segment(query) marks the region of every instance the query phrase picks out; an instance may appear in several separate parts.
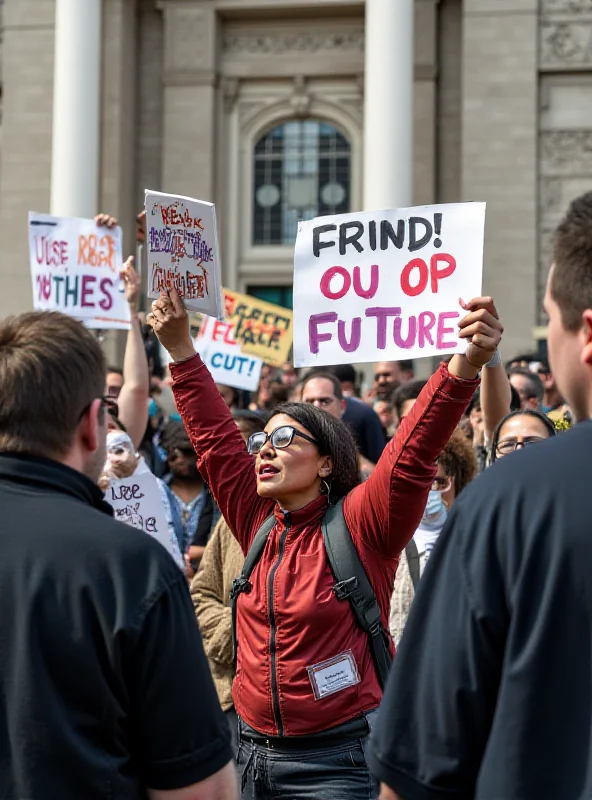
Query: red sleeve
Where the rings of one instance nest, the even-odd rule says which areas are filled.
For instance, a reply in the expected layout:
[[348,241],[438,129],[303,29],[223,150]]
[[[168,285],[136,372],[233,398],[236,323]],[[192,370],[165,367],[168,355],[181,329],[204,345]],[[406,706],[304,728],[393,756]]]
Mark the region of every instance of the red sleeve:
[[177,364],[171,364],[172,388],[177,406],[197,456],[198,469],[206,481],[223,515],[245,553],[262,522],[273,512],[274,502],[258,497],[254,460],[248,453],[241,435],[207,368],[197,355]]
[[404,418],[395,436],[387,446],[368,480],[355,488],[345,499],[344,514],[353,538],[358,538],[375,551],[387,557],[395,557],[402,551],[415,532],[424,512],[428,495],[437,470],[437,460],[463,414],[478,384],[478,380],[463,380],[449,374],[447,365],[443,363],[425,386],[409,414]]

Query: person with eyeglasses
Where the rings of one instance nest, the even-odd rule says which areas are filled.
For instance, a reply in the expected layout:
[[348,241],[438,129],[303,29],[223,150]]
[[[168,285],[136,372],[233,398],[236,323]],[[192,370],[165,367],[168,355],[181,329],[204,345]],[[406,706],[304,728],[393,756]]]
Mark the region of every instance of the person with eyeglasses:
[[391,592],[399,555],[417,528],[436,474],[436,460],[459,421],[475,389],[482,366],[494,356],[503,331],[491,298],[477,298],[465,306],[467,314],[459,323],[459,336],[468,342],[466,353],[439,367],[379,460],[367,482],[359,482],[355,442],[342,420],[308,403],[286,403],[275,408],[263,431],[248,438],[248,453],[229,411],[191,341],[187,311],[173,288],[153,302],[148,320],[171,357],[172,388],[204,476],[228,524],[246,553],[263,522],[273,514],[276,520],[257,565],[250,576],[250,590],[241,594],[237,603],[238,662],[232,695],[239,718],[238,763],[244,800],[326,800],[337,797],[352,800],[375,800],[379,788],[368,772],[365,755],[368,737],[382,694],[366,633],[356,623],[350,603],[337,598],[320,525],[328,506],[343,498],[344,518],[380,606],[383,625],[387,629]]
[[501,421],[494,432],[491,443],[490,458],[491,463],[508,454],[545,440],[556,435],[556,429],[554,423],[545,415],[533,409],[525,409],[512,412]]

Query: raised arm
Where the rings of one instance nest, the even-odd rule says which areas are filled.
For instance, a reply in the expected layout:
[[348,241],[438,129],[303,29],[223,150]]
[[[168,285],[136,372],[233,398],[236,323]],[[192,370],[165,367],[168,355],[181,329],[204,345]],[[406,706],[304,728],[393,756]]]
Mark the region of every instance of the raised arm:
[[147,320],[174,362],[170,366],[174,398],[197,456],[199,470],[206,481],[223,515],[245,552],[248,548],[252,537],[265,518],[271,514],[274,502],[258,497],[253,458],[248,453],[241,435],[226,404],[221,397],[208,370],[195,350],[190,335],[187,313],[176,291],[172,288],[169,295],[163,294],[152,306],[152,311]]
[[124,357],[123,372],[124,383],[118,399],[119,416],[135,446],[139,446],[144,435],[148,421],[149,388],[150,384],[148,362],[138,315],[138,302],[141,285],[140,279],[133,266],[134,259],[130,256],[125,263],[120,274],[125,286],[125,291],[130,311],[131,327],[127,337]]
[[437,470],[436,461],[461,418],[477,386],[480,369],[491,357],[500,341],[503,329],[491,298],[477,298],[464,306],[468,313],[459,324],[461,337],[469,341],[465,355],[454,355],[448,366],[443,363],[426,385],[412,409],[400,425],[395,436],[388,445],[369,479],[354,489],[346,498],[344,512],[353,537],[359,537],[377,552],[392,558],[402,551],[415,532],[425,509],[427,498]]
[[495,428],[506,415],[510,413],[511,397],[511,386],[504,366],[500,359],[499,363],[486,366],[483,371],[480,398],[483,416],[485,440],[491,442]]

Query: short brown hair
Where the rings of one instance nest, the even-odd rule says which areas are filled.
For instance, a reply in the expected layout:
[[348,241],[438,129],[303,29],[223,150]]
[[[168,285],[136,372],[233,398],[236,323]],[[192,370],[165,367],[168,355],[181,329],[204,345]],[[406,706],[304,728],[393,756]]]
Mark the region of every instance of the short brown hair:
[[457,427],[444,448],[438,460],[442,466],[446,475],[455,479],[455,492],[457,496],[478,474],[478,463],[473,445],[462,430]]
[[556,230],[553,251],[554,267],[550,286],[551,296],[560,309],[564,329],[574,332],[582,327],[582,315],[585,310],[592,308],[592,192],[588,192],[572,202],[566,215]]
[[104,392],[106,370],[102,349],[93,334],[80,323],[72,318],[56,312],[34,312],[8,318],[0,324],[0,451],[29,454],[53,458],[65,455],[72,444],[76,428],[86,408]]

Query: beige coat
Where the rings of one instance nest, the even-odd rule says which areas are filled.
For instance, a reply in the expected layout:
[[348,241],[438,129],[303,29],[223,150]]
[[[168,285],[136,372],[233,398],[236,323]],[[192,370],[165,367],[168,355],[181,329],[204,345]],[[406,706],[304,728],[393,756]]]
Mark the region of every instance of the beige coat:
[[233,707],[231,691],[234,675],[231,610],[229,595],[233,581],[240,573],[244,560],[243,552],[225,521],[222,517],[218,522],[204,552],[199,569],[191,584],[191,594],[204,645],[222,708],[225,712]]

